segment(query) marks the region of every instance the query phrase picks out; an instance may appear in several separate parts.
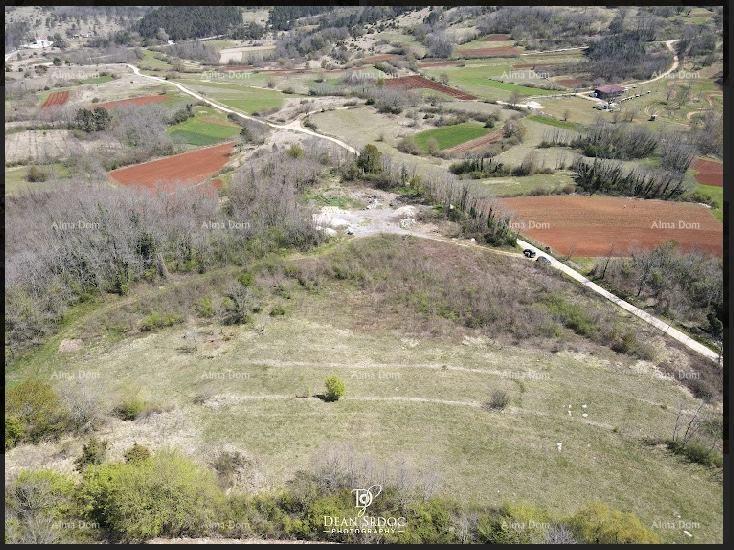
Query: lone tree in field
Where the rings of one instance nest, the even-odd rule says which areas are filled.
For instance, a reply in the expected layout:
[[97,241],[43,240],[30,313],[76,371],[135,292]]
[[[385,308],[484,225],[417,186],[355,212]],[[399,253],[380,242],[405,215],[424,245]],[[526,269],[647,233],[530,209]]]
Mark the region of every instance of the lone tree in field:
[[342,380],[335,376],[330,376],[325,380],[326,390],[325,397],[327,401],[336,401],[345,394],[345,386]]

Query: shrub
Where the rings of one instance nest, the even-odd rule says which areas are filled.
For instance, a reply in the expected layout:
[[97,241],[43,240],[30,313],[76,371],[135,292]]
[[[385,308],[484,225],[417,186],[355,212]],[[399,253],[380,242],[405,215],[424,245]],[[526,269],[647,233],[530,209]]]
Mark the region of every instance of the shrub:
[[18,383],[7,390],[5,407],[6,427],[10,426],[10,434],[6,433],[6,447],[24,441],[37,442],[46,437],[57,437],[68,428],[68,415],[57,394],[49,383],[35,378],[29,378]]
[[410,154],[419,155],[423,152],[418,145],[413,135],[409,135],[400,139],[400,140],[397,144],[397,149],[402,152]]
[[492,394],[489,401],[485,404],[485,408],[489,410],[504,410],[509,403],[509,395],[505,391],[499,390],[495,390]]
[[209,296],[205,296],[200,299],[196,305],[196,309],[197,313],[200,317],[209,318],[213,317],[215,312],[212,300]]
[[345,391],[345,386],[342,380],[335,376],[331,376],[326,379],[325,383],[326,387],[326,392],[325,397],[327,401],[336,401],[344,395]]
[[91,466],[85,470],[80,495],[87,516],[109,531],[113,538],[125,542],[137,542],[160,536],[172,537],[189,536],[201,536],[208,531],[207,525],[211,523],[216,506],[222,502],[223,496],[212,472],[173,452],[160,452],[147,460]]
[[685,457],[688,461],[706,466],[710,466],[721,467],[723,463],[722,457],[712,448],[697,441],[679,442],[670,440],[667,444],[668,448],[675,454]]
[[359,154],[357,161],[357,166],[366,174],[374,174],[382,170],[382,166],[381,161],[382,157],[382,153],[378,150],[376,146],[372,144],[366,144]]
[[183,322],[182,316],[172,313],[164,314],[154,311],[142,320],[140,326],[140,330],[144,332],[151,331],[175,325]]
[[[72,478],[53,470],[44,469],[40,470],[23,470],[14,481],[6,486],[6,517],[5,543],[43,544],[81,542],[87,530],[78,520],[80,511],[75,498],[75,485]],[[65,528],[58,527],[61,522],[65,523]]]
[[284,316],[286,312],[284,307],[278,305],[276,306],[275,306],[271,309],[269,314],[273,317],[278,316]]
[[82,454],[75,462],[77,470],[81,470],[90,465],[97,465],[103,463],[106,457],[108,442],[93,436],[87,443],[83,445]]
[[253,285],[254,281],[254,275],[250,272],[246,271],[239,275],[237,279],[239,283],[243,286],[248,287]]
[[639,518],[631,513],[613,509],[602,503],[597,502],[589,505],[576,513],[568,523],[578,538],[587,543],[615,544],[660,543],[658,535],[643,525]]
[[15,446],[24,437],[24,431],[22,423],[17,417],[5,417],[5,450],[9,449]]
[[36,165],[30,167],[27,173],[26,178],[27,181],[32,183],[43,182],[48,179],[48,174]]
[[123,420],[131,421],[153,413],[162,411],[160,408],[150,403],[138,395],[132,395],[124,398],[122,402],[113,410],[114,414]]
[[252,313],[260,311],[261,307],[258,299],[251,287],[247,287],[240,284],[229,288],[222,303],[220,314],[222,323],[227,325],[242,324],[250,322]]
[[141,462],[150,458],[151,454],[150,450],[146,447],[135,442],[127,451],[126,451],[124,455],[126,462],[131,463]]
[[300,158],[304,156],[304,151],[302,147],[300,145],[296,144],[292,144],[287,151],[287,154],[291,157],[295,159],[296,159]]
[[584,336],[590,336],[596,333],[597,329],[593,322],[579,306],[568,302],[558,296],[550,296],[545,299],[544,303],[551,313],[554,314],[563,325],[577,333]]
[[223,451],[217,455],[212,464],[213,467],[217,474],[219,482],[222,488],[226,489],[235,486],[237,475],[243,468],[249,464],[249,460],[241,453],[237,451]]

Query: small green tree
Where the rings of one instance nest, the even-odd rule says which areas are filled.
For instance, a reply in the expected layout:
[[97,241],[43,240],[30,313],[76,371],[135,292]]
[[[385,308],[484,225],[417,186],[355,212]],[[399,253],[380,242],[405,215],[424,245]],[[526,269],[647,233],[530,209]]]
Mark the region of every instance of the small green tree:
[[105,459],[108,445],[107,441],[101,440],[94,436],[92,436],[88,442],[83,445],[82,454],[75,462],[76,468],[77,470],[82,471],[86,466],[93,465],[98,465],[103,463]]
[[126,451],[124,455],[126,462],[131,463],[140,462],[148,459],[152,456],[150,450],[146,447],[135,442],[127,451]]
[[327,401],[336,401],[345,394],[345,386],[342,380],[335,376],[328,376],[325,382],[326,388],[326,392],[325,396]]
[[382,154],[374,144],[367,144],[361,151],[357,160],[357,166],[366,174],[374,174],[380,172],[382,168],[381,160]]

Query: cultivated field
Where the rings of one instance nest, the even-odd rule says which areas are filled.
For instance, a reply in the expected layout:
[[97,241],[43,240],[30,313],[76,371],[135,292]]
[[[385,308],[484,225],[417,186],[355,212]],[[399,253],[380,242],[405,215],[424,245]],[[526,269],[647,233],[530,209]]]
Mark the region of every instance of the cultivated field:
[[119,100],[106,102],[95,105],[97,107],[101,107],[107,109],[114,109],[124,107],[148,105],[166,102],[165,101],[169,98],[165,95],[158,94],[156,95],[152,95],[142,96]]
[[420,76],[409,76],[407,77],[401,77],[390,79],[385,82],[385,86],[403,89],[415,89],[426,88],[447,94],[457,99],[464,100],[471,100],[476,99],[476,97],[455,88],[438,83]]
[[723,248],[721,224],[711,214],[710,209],[697,204],[617,197],[585,196],[540,196],[502,199],[501,203],[515,213],[522,232],[535,240],[551,246],[553,250],[562,255],[594,257],[625,255],[636,249],[648,249],[670,240],[676,241],[684,250],[699,250],[721,256]]
[[45,101],[42,103],[42,108],[56,107],[64,105],[69,99],[69,91],[57,91],[49,94]]
[[699,184],[723,187],[723,165],[721,162],[714,160],[702,158],[697,158],[694,162],[692,166],[695,173],[696,180]]
[[127,186],[142,187],[150,189],[161,189],[169,190],[174,189],[178,186],[188,186],[202,182],[222,168],[228,161],[233,150],[233,143],[229,142],[217,146],[195,150],[148,162],[115,170],[109,173],[110,178],[116,182]]

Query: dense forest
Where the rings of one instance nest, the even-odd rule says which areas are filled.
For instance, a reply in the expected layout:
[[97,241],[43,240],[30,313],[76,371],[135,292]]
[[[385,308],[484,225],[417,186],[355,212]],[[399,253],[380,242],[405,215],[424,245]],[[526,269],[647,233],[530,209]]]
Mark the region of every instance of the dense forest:
[[224,34],[233,27],[241,25],[241,19],[240,8],[233,6],[195,6],[187,7],[163,6],[152,11],[142,18],[138,25],[138,31],[143,37],[150,38],[156,37],[160,29],[164,30],[169,39],[176,40],[205,37]]

